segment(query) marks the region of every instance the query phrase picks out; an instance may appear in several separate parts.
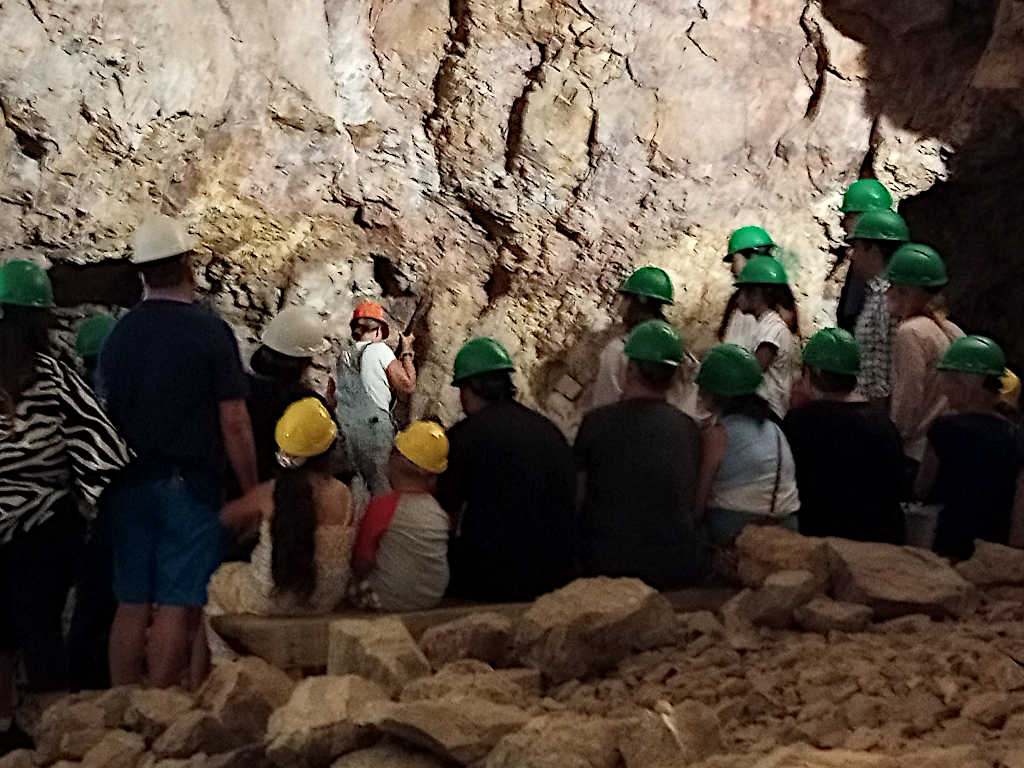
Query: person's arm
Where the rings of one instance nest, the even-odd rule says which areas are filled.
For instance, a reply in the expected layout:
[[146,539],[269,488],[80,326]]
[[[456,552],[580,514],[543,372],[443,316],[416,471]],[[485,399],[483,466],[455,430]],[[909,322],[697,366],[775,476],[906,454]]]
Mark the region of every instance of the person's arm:
[[696,512],[698,521],[702,518],[714,484],[726,448],[727,438],[725,430],[722,426],[715,424],[704,429],[702,433],[701,461],[699,471],[696,504]]
[[358,578],[362,578],[374,568],[381,539],[390,526],[400,497],[397,493],[372,499],[368,506],[353,546],[352,563],[353,570]]
[[415,392],[417,381],[417,374],[414,364],[413,344],[415,337],[411,334],[401,334],[399,338],[399,342],[396,359],[387,366],[386,373],[392,389],[407,395],[411,395]]
[[244,398],[235,400],[224,400],[219,403],[219,420],[226,453],[233,471],[243,492],[247,492],[258,483],[258,474],[255,444],[251,420]]
[[269,494],[272,504],[272,481],[254,486],[249,491],[239,498],[225,504],[220,513],[220,519],[222,526],[242,537],[256,529],[266,509]]
[[920,411],[924,397],[924,383],[929,370],[923,346],[910,329],[901,326],[894,335],[891,354],[892,368],[890,391],[890,416],[905,444],[913,440],[920,426]]
[[934,489],[939,469],[939,460],[931,444],[929,442],[915,481],[914,488],[915,495],[918,499],[923,501],[928,499]]
[[756,350],[755,356],[762,370],[767,371],[775,361],[778,355],[778,347],[772,343],[768,342],[760,342]]

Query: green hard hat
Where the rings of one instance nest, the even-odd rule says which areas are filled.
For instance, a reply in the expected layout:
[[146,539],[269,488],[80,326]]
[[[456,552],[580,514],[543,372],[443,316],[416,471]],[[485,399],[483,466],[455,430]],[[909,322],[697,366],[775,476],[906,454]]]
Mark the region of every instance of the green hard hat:
[[979,374],[1001,377],[1005,374],[1006,364],[1004,352],[998,344],[988,337],[977,335],[970,335],[954,340],[938,365],[939,370]]
[[86,319],[79,328],[76,338],[76,351],[80,357],[93,357],[99,354],[104,342],[117,323],[116,318],[109,314],[98,314]]
[[843,375],[856,376],[860,373],[861,366],[859,345],[852,334],[840,328],[827,328],[817,332],[806,344],[803,354],[803,363],[825,371]]
[[642,322],[634,328],[625,345],[624,352],[628,359],[677,366],[684,361],[684,343],[678,333],[666,321],[656,319]]
[[512,371],[515,367],[510,357],[504,347],[494,339],[486,337],[477,337],[465,343],[457,354],[454,364],[454,372],[452,384],[457,385],[464,380],[470,377],[485,373],[499,371]]
[[36,264],[25,260],[11,260],[0,266],[0,304],[4,304],[40,308],[51,308],[55,306],[51,282],[45,270]]
[[885,186],[875,179],[868,178],[858,180],[852,183],[846,191],[843,198],[843,202],[840,210],[845,213],[860,213],[873,210],[889,210],[892,206],[892,198]]
[[733,231],[728,241],[728,253],[725,260],[730,262],[734,254],[750,249],[775,246],[774,242],[768,233],[762,228],[758,226],[744,226]]
[[858,218],[851,239],[859,239],[908,242],[910,238],[909,228],[903,218],[897,213],[888,209],[882,210],[875,209],[863,212]]
[[755,357],[743,347],[731,344],[720,344],[709,351],[705,358],[697,375],[696,382],[700,388],[716,395],[731,397],[752,394],[757,390],[763,379],[763,372]]
[[925,287],[941,287],[949,282],[944,262],[938,252],[929,246],[916,243],[906,243],[898,248],[893,254],[888,265],[880,277],[892,284]]
[[622,293],[650,298],[666,304],[674,304],[674,289],[670,278],[664,270],[655,266],[644,266],[634,271],[620,286],[618,291]]
[[788,284],[788,279],[783,265],[774,258],[767,256],[757,256],[749,260],[735,281],[737,285],[752,284],[777,284],[784,285]]

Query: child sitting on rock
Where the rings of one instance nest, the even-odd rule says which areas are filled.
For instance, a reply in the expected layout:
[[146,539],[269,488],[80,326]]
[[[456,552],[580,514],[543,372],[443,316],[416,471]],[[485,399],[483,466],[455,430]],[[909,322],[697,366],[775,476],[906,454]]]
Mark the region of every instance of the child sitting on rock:
[[448,585],[449,575],[447,553],[450,524],[448,516],[433,496],[437,476],[447,468],[449,445],[444,429],[434,421],[417,421],[397,435],[387,467],[392,492],[375,498],[370,503],[361,524],[353,554],[353,570],[359,579],[350,590],[350,602],[362,609],[396,612],[423,610],[435,607],[440,601]]

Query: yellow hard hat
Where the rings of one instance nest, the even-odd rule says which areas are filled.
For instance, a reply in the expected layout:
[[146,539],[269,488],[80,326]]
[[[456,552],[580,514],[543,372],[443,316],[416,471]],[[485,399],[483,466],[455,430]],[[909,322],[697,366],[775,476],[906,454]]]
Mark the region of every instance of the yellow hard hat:
[[444,472],[448,464],[449,442],[443,428],[438,423],[427,421],[416,421],[396,436],[395,447],[401,455],[419,467],[429,472],[437,474]]
[[280,450],[289,455],[299,457],[312,457],[322,454],[332,446],[337,436],[338,428],[325,406],[316,398],[308,397],[291,404],[277,423],[275,431],[275,439]]
[[1001,387],[999,392],[1000,398],[1003,402],[1013,407],[1017,407],[1020,399],[1021,391],[1021,382],[1018,376],[1013,372],[1008,367],[1000,378]]

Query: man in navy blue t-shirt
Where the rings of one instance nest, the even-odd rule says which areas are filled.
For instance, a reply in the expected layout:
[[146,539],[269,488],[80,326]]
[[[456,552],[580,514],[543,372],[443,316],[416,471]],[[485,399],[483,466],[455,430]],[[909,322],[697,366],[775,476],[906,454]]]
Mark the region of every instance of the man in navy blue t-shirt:
[[119,605],[110,640],[111,681],[115,685],[141,683],[148,668],[147,684],[164,687],[179,683],[189,664],[189,652],[206,600],[206,584],[221,557],[219,511],[222,501],[225,465],[229,462],[244,492],[258,481],[252,427],[246,406],[247,384],[233,332],[223,320],[195,305],[190,254],[196,243],[177,221],[163,215],[143,224],[135,234],[132,259],[139,267],[145,290],[144,300],[117,324],[101,351],[100,375],[110,416],[138,457],[111,496],[110,508],[114,553],[114,589]]

